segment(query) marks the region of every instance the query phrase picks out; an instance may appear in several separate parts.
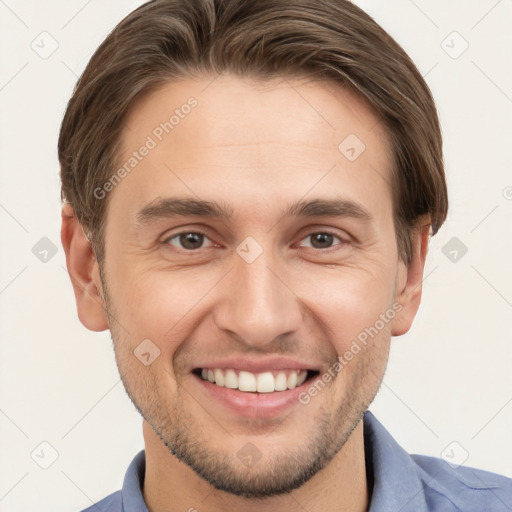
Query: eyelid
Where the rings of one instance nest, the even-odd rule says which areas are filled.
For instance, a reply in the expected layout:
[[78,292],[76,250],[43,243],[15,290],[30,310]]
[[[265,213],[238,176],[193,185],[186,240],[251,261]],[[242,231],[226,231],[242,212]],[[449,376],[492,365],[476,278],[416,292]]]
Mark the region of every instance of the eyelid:
[[302,249],[307,248],[312,249],[319,252],[328,252],[334,250],[338,247],[349,243],[350,242],[334,231],[329,229],[323,228],[318,228],[313,230],[309,230],[304,236],[301,236],[300,241],[301,242],[306,239],[313,235],[318,234],[327,234],[332,236],[338,239],[340,243],[332,246],[325,249],[319,249],[312,247],[306,247],[300,246]]
[[[297,246],[301,249],[311,249],[315,252],[322,253],[327,253],[339,249],[339,246],[343,246],[349,243],[349,241],[333,230],[328,228],[324,228],[320,227],[309,227],[307,231],[303,232],[299,241],[299,243],[315,234],[328,234],[338,239],[340,243],[324,249],[320,249],[312,247]],[[217,245],[203,229],[196,229],[192,228],[183,230],[170,234],[165,234],[163,239],[161,239],[161,244],[166,245],[172,245],[169,241],[181,235],[193,233],[201,235],[206,239],[210,241],[212,245],[206,247],[202,247],[198,249],[187,249],[176,247],[177,249],[190,254],[191,253],[198,252],[202,249],[208,249]],[[348,234],[346,238],[350,238]]]
[[162,240],[161,238],[161,243],[165,245],[171,245],[169,241],[175,238],[185,234],[192,234],[190,233],[201,235],[206,239],[210,241],[212,245],[198,249],[192,250],[194,249],[180,249],[189,253],[197,252],[201,249],[206,249],[216,245],[207,234],[203,231],[199,229],[188,229],[184,230],[171,234],[166,234]]

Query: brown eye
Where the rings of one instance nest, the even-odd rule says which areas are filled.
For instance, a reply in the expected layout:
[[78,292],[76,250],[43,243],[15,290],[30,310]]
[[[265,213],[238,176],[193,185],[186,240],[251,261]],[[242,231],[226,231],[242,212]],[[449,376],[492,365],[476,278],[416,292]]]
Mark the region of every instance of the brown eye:
[[319,249],[323,249],[332,246],[334,236],[330,234],[326,233],[316,233],[310,236],[312,247]]
[[182,232],[184,233],[179,233],[168,238],[164,243],[171,245],[176,246],[181,249],[189,250],[190,251],[202,248],[204,241],[208,239],[204,234],[196,232]]
[[[308,240],[310,241],[309,245],[301,245],[301,247],[310,247],[314,249],[328,249],[336,245],[342,245],[343,241],[337,236],[331,233],[327,232],[315,232],[317,233],[312,233],[307,236],[302,240]],[[337,244],[333,243],[336,239],[341,243]]]

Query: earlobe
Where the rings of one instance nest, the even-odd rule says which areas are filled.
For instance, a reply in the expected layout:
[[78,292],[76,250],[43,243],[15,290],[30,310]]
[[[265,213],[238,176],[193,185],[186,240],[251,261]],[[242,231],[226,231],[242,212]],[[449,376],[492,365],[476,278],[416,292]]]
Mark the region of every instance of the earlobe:
[[414,231],[412,238],[412,242],[413,252],[411,261],[408,266],[404,262],[400,262],[399,276],[397,280],[397,287],[396,302],[400,303],[401,309],[394,322],[392,330],[392,336],[399,336],[408,332],[418,311],[421,300],[424,269],[428,248],[430,233],[430,220],[428,216],[420,218]]
[[62,211],[61,240],[66,256],[66,263],[69,275],[73,286],[79,319],[86,328],[93,331],[102,331],[108,329],[108,323],[99,274],[99,268],[94,251],[74,213],[72,206],[68,204],[63,204]]

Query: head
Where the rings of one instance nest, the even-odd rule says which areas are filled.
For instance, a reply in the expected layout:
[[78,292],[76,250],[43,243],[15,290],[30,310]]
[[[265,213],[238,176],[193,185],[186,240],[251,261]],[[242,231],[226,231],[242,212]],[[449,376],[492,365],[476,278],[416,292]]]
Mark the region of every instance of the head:
[[[408,332],[420,304],[423,270],[430,234],[435,234],[446,218],[447,198],[439,123],[431,93],[418,71],[399,45],[364,12],[347,0],[283,1],[156,0],[143,5],[120,23],[97,50],[78,83],[64,116],[59,143],[63,200],[62,238],[82,324],[94,331],[110,329],[119,370],[131,400],[171,453],[218,489],[246,497],[261,497],[284,493],[298,487],[331,462],[350,437],[377,392],[385,370],[391,337]],[[218,368],[225,380],[227,369],[281,372],[290,377],[296,369],[307,370],[306,381],[294,390],[272,393],[299,398],[271,409],[250,398],[243,411],[218,394],[218,385],[201,379],[201,370]],[[244,450],[257,452],[257,465],[244,465]]]

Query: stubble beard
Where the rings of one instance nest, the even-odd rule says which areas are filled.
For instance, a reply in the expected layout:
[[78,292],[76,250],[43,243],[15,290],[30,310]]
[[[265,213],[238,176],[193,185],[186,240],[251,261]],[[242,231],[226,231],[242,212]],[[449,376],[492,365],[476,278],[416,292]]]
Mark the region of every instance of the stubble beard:
[[[240,497],[251,499],[262,499],[287,494],[300,487],[329,464],[343,447],[363,417],[364,413],[374,398],[381,384],[384,372],[379,377],[372,369],[373,354],[367,355],[356,372],[342,403],[334,407],[318,409],[314,431],[306,433],[301,429],[301,439],[297,439],[296,447],[268,456],[263,456],[253,467],[244,467],[237,456],[237,452],[233,438],[226,434],[226,444],[224,449],[214,449],[205,431],[200,428],[187,409],[186,400],[180,395],[171,405],[169,398],[164,396],[159,385],[165,379],[149,372],[130,371],[134,364],[141,364],[135,358],[117,322],[104,284],[103,288],[104,298],[118,369],[127,394],[138,411],[153,429],[172,455],[187,465],[200,477],[216,489]],[[296,414],[304,414],[304,405],[297,403],[296,408],[274,431],[283,431]],[[336,382],[336,377],[319,394],[329,393]],[[220,428],[217,423],[212,417],[212,428]]]

